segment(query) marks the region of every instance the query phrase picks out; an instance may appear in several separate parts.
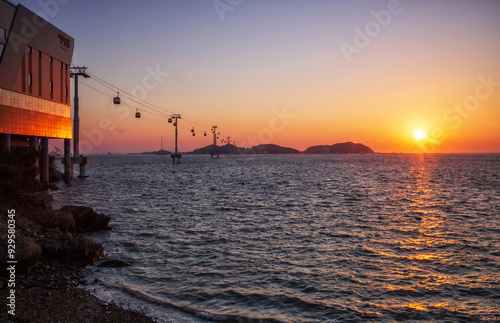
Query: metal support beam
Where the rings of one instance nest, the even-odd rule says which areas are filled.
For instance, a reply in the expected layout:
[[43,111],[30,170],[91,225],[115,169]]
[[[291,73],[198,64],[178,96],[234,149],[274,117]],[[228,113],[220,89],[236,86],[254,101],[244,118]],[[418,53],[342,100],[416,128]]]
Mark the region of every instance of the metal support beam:
[[218,128],[217,126],[213,126],[212,128],[213,138],[213,144],[211,154],[211,158],[215,157],[213,156],[216,155],[218,159],[219,158],[219,154],[217,146],[218,131],[217,128]]
[[181,160],[182,155],[178,153],[178,147],[177,143],[178,135],[178,119],[181,119],[181,115],[179,114],[175,114],[170,117],[174,120],[175,134],[175,150],[174,154],[171,155],[173,164],[175,164],[176,162],[175,160],[177,159],[177,164],[178,163],[180,163],[180,158]]
[[[80,152],[80,144],[79,135],[80,131],[79,127],[80,125],[79,110],[78,79],[78,76],[83,76],[85,79],[90,77],[86,72],[87,67],[70,67],[75,72],[70,72],[70,76],[75,78],[74,87],[74,106],[73,129],[73,138],[74,142],[73,149],[73,155],[75,159],[80,158],[78,163],[80,170],[80,177],[84,178],[88,177],[86,171],[86,167],[89,162],[90,164],[90,158],[85,158]],[[71,173],[73,173],[73,165],[72,168]],[[74,161],[73,164],[77,164]]]

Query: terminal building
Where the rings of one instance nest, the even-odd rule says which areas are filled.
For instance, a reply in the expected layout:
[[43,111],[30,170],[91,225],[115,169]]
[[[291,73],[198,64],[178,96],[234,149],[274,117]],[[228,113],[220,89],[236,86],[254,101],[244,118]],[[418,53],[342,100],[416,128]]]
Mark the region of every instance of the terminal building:
[[34,148],[41,147],[39,163],[41,182],[48,182],[48,139],[65,139],[65,159],[68,173],[70,160],[69,151],[72,128],[70,93],[70,70],[74,47],[74,39],[39,16],[20,4],[16,5],[6,0],[0,0],[0,145],[2,150],[7,150],[14,146],[30,146]]

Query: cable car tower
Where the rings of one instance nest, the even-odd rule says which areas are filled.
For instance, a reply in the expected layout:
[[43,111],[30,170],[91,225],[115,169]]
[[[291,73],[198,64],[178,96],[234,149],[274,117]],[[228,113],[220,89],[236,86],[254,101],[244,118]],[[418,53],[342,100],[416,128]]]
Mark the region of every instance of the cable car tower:
[[[91,164],[91,158],[80,154],[80,129],[79,106],[78,83],[78,76],[82,76],[85,78],[90,78],[90,76],[86,73],[87,67],[70,67],[70,77],[74,79],[74,106],[73,129],[73,135],[74,141],[72,164],[80,164],[80,173],[79,177],[84,178],[88,177],[86,171],[86,165]],[[69,142],[67,146],[65,141],[65,153],[70,150]],[[70,167],[73,169],[73,166]],[[70,172],[73,173],[73,170]]]
[[[231,140],[229,136],[225,139],[223,139],[222,138],[221,143],[226,143],[226,155],[229,156],[231,155]],[[234,142],[233,143],[234,145]]]
[[220,134],[217,129],[217,126],[213,126],[212,128],[213,138],[213,144],[211,154],[211,158],[215,157],[213,156],[216,155],[218,159],[219,158],[219,154],[217,144],[218,134]]
[[178,165],[182,156],[181,154],[178,154],[178,147],[177,143],[178,133],[178,127],[177,129],[178,123],[178,119],[181,119],[181,115],[179,114],[173,114],[168,120],[169,123],[172,123],[172,121],[175,128],[175,150],[174,154],[171,154],[173,164],[177,163],[175,162],[176,158],[177,160]]

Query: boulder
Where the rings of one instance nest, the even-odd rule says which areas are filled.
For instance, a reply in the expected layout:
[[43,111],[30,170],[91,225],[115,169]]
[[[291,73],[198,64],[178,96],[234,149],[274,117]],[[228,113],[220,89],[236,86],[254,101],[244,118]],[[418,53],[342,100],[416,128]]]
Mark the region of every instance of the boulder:
[[49,210],[38,210],[30,215],[31,220],[39,224],[46,230],[50,229],[57,228],[64,233],[69,232],[74,233],[76,225],[73,214],[69,212]]
[[74,234],[68,233],[62,234],[55,232],[48,232],[41,242],[43,251],[48,258],[57,259],[61,262],[67,264],[83,266],[90,265],[94,265],[101,256],[103,256],[104,252],[102,245],[89,240],[83,234]]
[[45,209],[49,209],[51,208],[54,201],[52,195],[47,192],[37,192],[24,195],[32,202],[36,205],[41,207]]
[[103,214],[96,213],[93,209],[89,207],[81,206],[68,205],[61,208],[60,211],[68,212],[72,214],[74,219],[76,223],[76,230],[79,232],[93,232],[101,230],[111,230],[108,225],[111,218]]
[[29,268],[37,264],[42,254],[42,250],[40,246],[35,243],[34,239],[31,238],[18,236],[16,239],[16,252],[15,256],[17,261],[17,268],[21,271],[25,271]]

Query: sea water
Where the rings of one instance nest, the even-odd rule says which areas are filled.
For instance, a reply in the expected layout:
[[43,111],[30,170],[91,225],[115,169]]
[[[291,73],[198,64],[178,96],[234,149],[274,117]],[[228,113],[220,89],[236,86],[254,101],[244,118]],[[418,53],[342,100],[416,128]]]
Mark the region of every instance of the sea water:
[[204,156],[184,155],[181,164],[173,165],[169,156],[141,155],[113,155],[93,156],[88,179],[78,180],[54,193],[57,206],[72,204],[91,206],[97,211],[111,216],[112,231],[92,234],[90,238],[102,242],[109,258],[127,261],[132,266],[117,268],[93,268],[89,270],[90,289],[99,296],[123,305],[138,308],[162,321],[181,322],[201,321],[183,312],[198,313],[198,317],[217,319],[234,316],[273,322],[442,321],[500,321],[500,155],[393,155],[340,155],[222,156],[219,160]]

